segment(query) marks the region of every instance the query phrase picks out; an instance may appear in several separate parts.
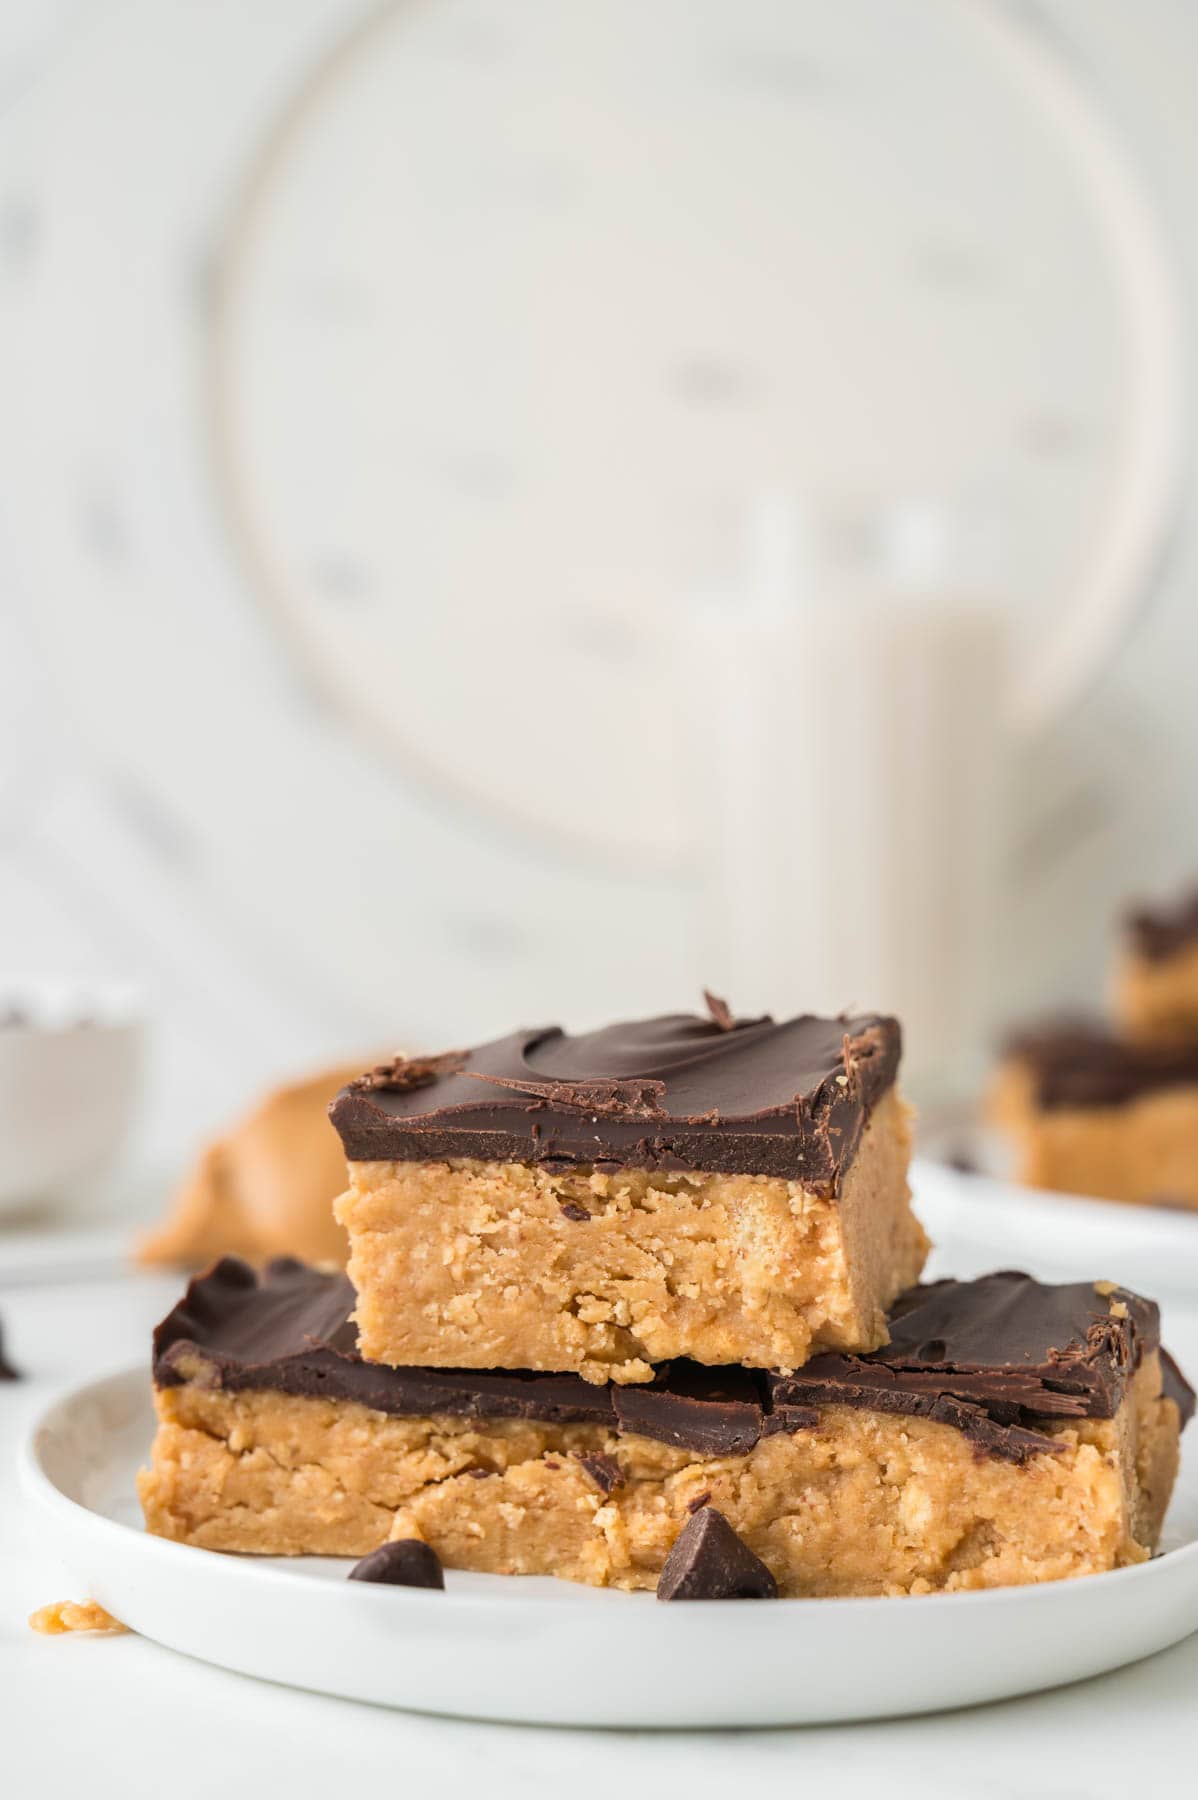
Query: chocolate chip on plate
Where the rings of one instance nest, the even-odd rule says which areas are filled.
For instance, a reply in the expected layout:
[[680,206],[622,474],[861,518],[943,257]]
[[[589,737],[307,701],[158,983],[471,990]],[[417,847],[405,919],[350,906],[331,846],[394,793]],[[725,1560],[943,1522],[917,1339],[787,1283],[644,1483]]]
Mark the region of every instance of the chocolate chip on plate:
[[752,1552],[718,1510],[707,1505],[694,1513],[677,1537],[663,1567],[656,1592],[660,1601],[697,1599],[776,1598],[778,1584],[764,1563]]
[[436,1553],[427,1543],[417,1539],[402,1539],[386,1543],[368,1554],[355,1564],[348,1578],[354,1580],[429,1589],[444,1589],[443,1568]]

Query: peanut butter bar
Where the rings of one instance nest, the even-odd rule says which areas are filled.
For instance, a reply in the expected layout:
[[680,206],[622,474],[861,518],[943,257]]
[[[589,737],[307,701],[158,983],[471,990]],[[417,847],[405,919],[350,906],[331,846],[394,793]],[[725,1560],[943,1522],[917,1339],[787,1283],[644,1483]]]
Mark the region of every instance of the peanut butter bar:
[[708,1017],[678,1015],[626,1023],[574,1038],[557,1028],[525,1031],[466,1053],[389,1064],[343,1089],[330,1110],[349,1160],[349,1187],[335,1208],[348,1233],[362,1355],[388,1364],[573,1371],[592,1382],[649,1380],[655,1364],[681,1354],[705,1363],[795,1368],[820,1347],[870,1349],[884,1343],[886,1308],[922,1269],[928,1243],[908,1204],[909,1114],[895,1088],[901,1037],[895,1020],[879,1017],[736,1020],[713,998]]
[[1198,891],[1174,905],[1138,909],[1126,917],[1115,978],[1115,1007],[1124,1033],[1140,1042],[1198,1045]]
[[1198,1210],[1198,1043],[1146,1044],[1119,1038],[1101,1025],[1075,1021],[1043,1026],[1011,1038],[991,1095],[990,1117],[1016,1148],[1017,1178],[1033,1186],[1139,1204]]
[[687,1520],[713,1507],[786,1595],[914,1594],[1052,1580],[1145,1560],[1156,1545],[1177,1467],[1179,1433],[1194,1396],[1160,1345],[1157,1307],[1108,1283],[1048,1287],[1016,1272],[913,1288],[891,1310],[889,1346],[869,1355],[824,1352],[790,1375],[675,1361],[644,1386],[592,1385],[573,1374],[474,1372],[372,1365],[359,1357],[347,1278],[281,1261],[260,1274],[229,1258],[193,1284],[154,1336],[158,1434],[140,1488],[148,1529],[170,1539],[221,1551],[362,1556],[386,1541],[425,1541],[446,1567],[514,1574],[553,1574],[591,1585],[653,1589]]

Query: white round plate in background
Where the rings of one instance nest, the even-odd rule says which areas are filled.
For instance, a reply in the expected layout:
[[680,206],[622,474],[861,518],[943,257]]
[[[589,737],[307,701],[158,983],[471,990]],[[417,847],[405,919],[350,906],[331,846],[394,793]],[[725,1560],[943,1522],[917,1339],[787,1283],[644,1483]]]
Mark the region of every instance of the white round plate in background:
[[1167,1338],[1173,1321],[1172,1301],[1183,1317],[1198,1307],[1198,1215],[1154,1206],[1137,1206],[1019,1186],[989,1173],[965,1175],[924,1158],[917,1158],[911,1172],[915,1206],[935,1245],[928,1275],[970,1277],[998,1267],[1020,1267],[1050,1281],[1110,1279],[1163,1302]]
[[926,1598],[660,1604],[650,1595],[600,1591],[544,1578],[510,1578],[449,1572],[443,1594],[348,1583],[348,1563],[329,1559],[275,1560],[217,1554],[149,1537],[142,1529],[133,1480],[154,1432],[148,1373],[140,1368],[77,1388],[49,1409],[32,1433],[22,1462],[26,1487],[81,1594],[94,1598],[130,1627],[171,1648],[247,1675],[383,1705],[498,1720],[558,1725],[691,1728],[784,1725],[900,1715],[990,1701],[1087,1677],[1144,1657],[1198,1630],[1198,1468],[1192,1456],[1174,1497],[1160,1558],[1106,1575],[1019,1589]]

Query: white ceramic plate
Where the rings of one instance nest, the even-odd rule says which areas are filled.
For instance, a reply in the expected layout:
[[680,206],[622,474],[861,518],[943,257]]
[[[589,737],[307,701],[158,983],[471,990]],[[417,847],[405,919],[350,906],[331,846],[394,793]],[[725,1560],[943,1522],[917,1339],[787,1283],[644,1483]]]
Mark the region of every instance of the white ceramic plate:
[[1135,1569],[1040,1587],[909,1600],[658,1603],[650,1596],[584,1589],[564,1582],[449,1573],[445,1594],[350,1584],[344,1561],[251,1559],[196,1550],[148,1537],[141,1528],[133,1478],[147,1451],[153,1425],[147,1374],[139,1368],[77,1388],[52,1406],[35,1427],[22,1457],[25,1484],[82,1596],[93,1597],[133,1628],[166,1646],[233,1670],[295,1686],[386,1705],[505,1721],[587,1726],[676,1727],[785,1725],[904,1714],[994,1700],[1107,1671],[1169,1646],[1198,1628],[1198,1458],[1174,1496],[1162,1557]]
[[920,1157],[911,1167],[915,1206],[937,1249],[930,1273],[970,1276],[998,1267],[1029,1268],[1044,1280],[1112,1279],[1163,1302],[1167,1340],[1171,1335],[1178,1302],[1189,1312],[1198,1310],[1198,1215],[1150,1206],[1135,1206],[1018,1186],[999,1177],[998,1169],[983,1164],[986,1172],[967,1176]]

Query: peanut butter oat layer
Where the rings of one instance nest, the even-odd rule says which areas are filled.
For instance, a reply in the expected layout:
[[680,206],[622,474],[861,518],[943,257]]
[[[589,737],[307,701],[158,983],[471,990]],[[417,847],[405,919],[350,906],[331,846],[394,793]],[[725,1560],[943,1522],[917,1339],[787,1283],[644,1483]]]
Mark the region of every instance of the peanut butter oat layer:
[[1198,1044],[1198,891],[1174,905],[1145,908],[1130,913],[1125,920],[1115,976],[1114,995],[1116,1011],[1123,1031],[1131,1038],[1146,1043]]
[[883,1017],[736,1020],[712,998],[709,1018],[678,1015],[622,1024],[574,1038],[555,1028],[527,1031],[469,1052],[384,1066],[344,1089],[330,1111],[349,1158],[349,1187],[335,1208],[348,1233],[363,1356],[398,1365],[574,1371],[593,1382],[650,1380],[654,1364],[681,1355],[706,1363],[795,1369],[820,1348],[873,1349],[885,1341],[886,1308],[922,1269],[928,1243],[908,1203],[909,1115],[895,1088],[901,1046],[898,1024]]
[[1141,1044],[1118,1038],[1099,1024],[1069,1021],[1033,1029],[1011,1039],[990,1096],[990,1117],[1015,1147],[1018,1179],[1034,1186],[1134,1203],[1198,1210],[1198,1044]]
[[194,1284],[155,1335],[155,1370],[159,1429],[140,1493],[149,1530],[178,1541],[224,1551],[361,1556],[387,1540],[423,1539],[449,1568],[555,1575],[600,1586],[654,1588],[679,1531],[701,1508],[715,1508],[787,1595],[911,1594],[1058,1579],[1144,1560],[1156,1544],[1177,1467],[1178,1435],[1194,1397],[1160,1345],[1157,1307],[1109,1284],[1046,1287],[1016,1272],[913,1289],[892,1309],[889,1347],[870,1355],[823,1353],[791,1376],[675,1362],[644,1387],[590,1385],[575,1375],[485,1373],[372,1366],[357,1355],[347,1279],[282,1262],[261,1274],[228,1259]]

